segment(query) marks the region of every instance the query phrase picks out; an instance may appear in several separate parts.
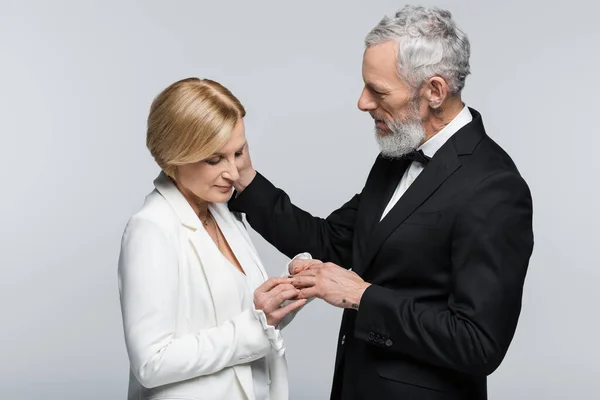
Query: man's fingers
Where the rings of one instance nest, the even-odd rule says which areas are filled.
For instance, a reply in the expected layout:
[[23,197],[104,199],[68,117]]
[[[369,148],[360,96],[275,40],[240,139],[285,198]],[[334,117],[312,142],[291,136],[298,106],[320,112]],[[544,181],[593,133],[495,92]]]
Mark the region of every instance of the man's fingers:
[[322,264],[322,261],[314,259],[302,260],[304,259],[295,259],[297,260],[293,260],[290,264],[290,270],[292,274],[296,274],[311,267],[312,266]]
[[314,286],[306,288],[300,290],[297,296],[298,301],[299,300],[304,299],[308,299],[312,297],[319,297],[318,294],[318,289]]
[[316,278],[315,276],[305,275],[300,275],[294,277],[292,282],[291,282],[294,287],[299,288],[304,288],[314,286],[316,283]]
[[312,268],[308,268],[302,271],[301,271],[294,275],[294,277],[303,276],[316,276],[317,272],[318,271]]
[[296,274],[306,271],[311,270],[318,268],[324,264],[321,262],[314,262],[316,263],[307,264],[297,267],[293,269],[293,273]]
[[296,266],[308,265],[317,264],[321,264],[322,262],[321,260],[315,259],[304,259],[298,258],[296,259],[295,259],[290,262],[291,266],[295,267]]

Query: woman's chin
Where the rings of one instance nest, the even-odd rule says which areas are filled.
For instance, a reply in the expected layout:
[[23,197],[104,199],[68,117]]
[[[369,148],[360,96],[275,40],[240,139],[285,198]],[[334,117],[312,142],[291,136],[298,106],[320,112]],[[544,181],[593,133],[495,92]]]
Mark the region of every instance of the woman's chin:
[[214,203],[223,203],[229,201],[233,193],[233,190],[224,191],[218,190],[212,192],[209,199],[209,202]]

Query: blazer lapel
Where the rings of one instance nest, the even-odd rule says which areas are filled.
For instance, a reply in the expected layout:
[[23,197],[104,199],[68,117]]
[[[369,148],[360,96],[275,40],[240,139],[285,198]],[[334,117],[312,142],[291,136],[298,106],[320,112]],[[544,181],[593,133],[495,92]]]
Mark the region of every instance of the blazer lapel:
[[[245,228],[241,222],[236,220],[225,204],[211,204],[210,210],[217,221],[234,254],[242,266],[250,266],[252,262],[258,267],[264,282],[268,276],[250,239]],[[251,368],[248,364],[238,365],[233,367],[237,377],[249,400],[254,400],[254,389]],[[276,393],[281,393],[281,388]]]
[[[240,314],[242,301],[239,293],[230,291],[231,283],[230,266],[201,224],[199,219],[189,204],[170,179],[162,172],[155,181],[156,188],[171,206],[180,219],[182,224],[188,228],[189,240],[200,262],[201,267],[209,286],[210,296],[212,300],[216,324],[220,325]],[[237,258],[243,266],[248,261],[243,259],[249,257],[245,255],[243,239],[235,229],[234,223],[229,212],[224,212],[223,208],[216,205],[210,205],[209,208],[217,220],[234,253],[242,259]],[[233,366],[236,375],[245,393],[248,400],[255,400],[254,394],[251,367],[247,364]]]
[[[379,222],[382,214],[392,196],[404,173],[410,162],[411,161],[400,159],[402,160],[382,160],[386,163],[385,174],[383,180],[374,181],[372,185],[365,190],[366,198],[367,207],[365,213],[366,227],[368,232],[372,233]],[[371,198],[369,193],[373,193]]]
[[372,171],[362,192],[360,212],[357,221],[356,233],[354,245],[355,249],[353,261],[353,270],[359,269],[366,252],[367,245],[371,238],[374,230],[380,219],[383,211],[393,194],[409,162],[405,160],[392,160],[379,157]]
[[227,269],[232,267],[227,265],[225,259],[221,254],[206,231],[202,228],[190,233],[189,239],[200,261],[201,266],[209,286],[213,303],[217,326],[238,315],[241,311],[241,298],[238,296],[232,298],[231,283],[230,275]]
[[219,226],[234,254],[242,266],[246,266],[253,262],[256,265],[261,273],[263,280],[267,280],[268,276],[253,246],[249,237],[247,237],[247,233],[241,222],[235,220],[232,214],[229,210],[226,205],[220,204],[213,204],[208,207],[216,219]]
[[[218,325],[237,316],[241,311],[241,297],[232,297],[230,291],[219,290],[231,287],[229,272],[232,268],[221,254],[208,234],[202,229],[202,234],[193,236],[191,240],[201,261],[212,295]],[[243,239],[237,231],[232,218],[228,210],[214,204],[208,207],[215,218],[229,245],[241,265],[248,265],[249,256],[244,246]],[[254,392],[251,368],[247,363],[233,366],[236,376],[249,400],[254,400]]]
[[[230,276],[228,270],[233,267],[226,264],[226,261],[214,244],[207,232],[203,229],[199,229],[190,235],[190,240],[201,262],[202,268],[209,286],[213,303],[217,325],[220,325],[238,315],[241,311],[241,299],[239,295],[232,297]],[[249,400],[254,400],[254,391],[250,365],[244,364],[232,366],[236,375],[246,395]],[[228,240],[234,252],[237,246],[233,244],[234,240]],[[222,223],[219,227],[223,227]],[[228,228],[221,228],[225,230]]]
[[[421,173],[386,216],[379,223],[375,225],[372,235],[366,246],[366,254],[361,263],[357,266],[359,270],[355,271],[360,275],[366,270],[372,261],[380,247],[393,231],[401,224],[424,202],[437,190],[450,175],[460,167],[460,163],[455,150],[452,144],[449,142],[440,149]],[[387,203],[383,203],[377,216],[380,217]],[[389,201],[391,194],[384,199]],[[396,177],[395,182],[398,183],[400,178]],[[396,186],[392,186],[392,193]]]

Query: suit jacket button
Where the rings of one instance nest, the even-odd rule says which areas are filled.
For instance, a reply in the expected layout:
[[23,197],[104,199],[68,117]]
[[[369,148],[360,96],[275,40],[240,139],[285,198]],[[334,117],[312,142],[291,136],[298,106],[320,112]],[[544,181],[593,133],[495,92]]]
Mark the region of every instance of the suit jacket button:
[[391,339],[387,339],[385,342],[385,344],[387,347],[391,347],[393,345],[393,341]]
[[341,345],[344,345],[345,343],[346,336],[344,334],[341,339]]

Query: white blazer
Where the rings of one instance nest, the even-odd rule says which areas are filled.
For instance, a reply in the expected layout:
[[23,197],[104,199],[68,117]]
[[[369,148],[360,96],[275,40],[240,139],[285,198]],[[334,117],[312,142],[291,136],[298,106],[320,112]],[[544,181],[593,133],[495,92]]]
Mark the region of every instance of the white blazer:
[[[287,366],[280,332],[267,324],[264,312],[251,309],[242,309],[241,296],[230,281],[225,259],[219,252],[188,202],[165,174],[161,173],[155,181],[155,190],[148,195],[140,211],[131,217],[123,234],[118,272],[120,297],[126,346],[131,366],[128,400],[168,399],[223,400],[255,400],[250,362],[267,356],[270,400],[288,400]],[[211,204],[210,210],[242,267],[255,263],[267,280],[267,274],[242,222],[228,210],[226,204]],[[295,313],[279,326],[285,326]]]

